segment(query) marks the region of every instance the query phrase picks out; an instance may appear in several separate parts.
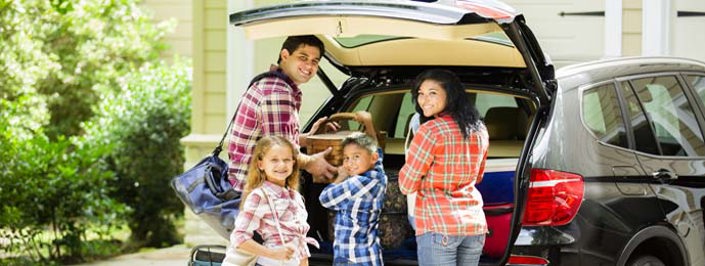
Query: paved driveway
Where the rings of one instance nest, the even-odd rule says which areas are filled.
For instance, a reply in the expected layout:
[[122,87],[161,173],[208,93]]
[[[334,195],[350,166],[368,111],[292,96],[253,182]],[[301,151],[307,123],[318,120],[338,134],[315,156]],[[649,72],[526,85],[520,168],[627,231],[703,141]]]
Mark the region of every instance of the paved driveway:
[[188,265],[190,252],[190,248],[182,245],[150,251],[146,251],[138,253],[123,255],[107,260],[84,264],[76,265],[77,266],[126,266],[184,266]]

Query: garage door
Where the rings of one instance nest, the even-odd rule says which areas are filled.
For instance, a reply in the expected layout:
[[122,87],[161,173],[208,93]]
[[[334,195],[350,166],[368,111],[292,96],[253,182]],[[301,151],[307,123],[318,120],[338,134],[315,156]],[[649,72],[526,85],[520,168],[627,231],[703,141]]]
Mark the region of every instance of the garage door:
[[675,8],[677,12],[673,27],[673,41],[671,44],[673,55],[691,58],[703,61],[705,61],[705,49],[703,48],[705,44],[705,34],[702,34],[705,27],[705,1],[685,0],[675,0]]
[[557,0],[530,1],[524,0],[506,0],[505,2],[523,13],[528,24],[534,32],[544,52],[548,53],[556,66],[602,58],[604,54],[604,29],[605,19],[604,15],[605,5],[605,0],[589,1]]

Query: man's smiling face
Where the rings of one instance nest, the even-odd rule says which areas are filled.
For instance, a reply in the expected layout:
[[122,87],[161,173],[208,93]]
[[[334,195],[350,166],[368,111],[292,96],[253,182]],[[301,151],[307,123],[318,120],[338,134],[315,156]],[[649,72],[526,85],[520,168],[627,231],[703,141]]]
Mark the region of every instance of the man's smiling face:
[[308,82],[312,77],[316,74],[321,56],[319,48],[310,45],[302,44],[294,51],[290,53],[289,51],[285,49],[281,50],[280,55],[281,58],[280,67],[284,73],[288,76],[298,85]]

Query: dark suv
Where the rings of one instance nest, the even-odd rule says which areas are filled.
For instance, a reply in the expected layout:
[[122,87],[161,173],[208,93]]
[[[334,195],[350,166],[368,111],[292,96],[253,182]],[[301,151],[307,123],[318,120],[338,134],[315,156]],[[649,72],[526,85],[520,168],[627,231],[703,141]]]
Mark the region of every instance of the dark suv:
[[[481,265],[705,265],[704,246],[705,231],[702,207],[705,196],[705,104],[705,64],[691,60],[671,58],[627,58],[576,65],[555,71],[525,23],[523,16],[504,4],[494,1],[439,1],[448,4],[407,1],[324,1],[299,2],[238,12],[230,15],[230,22],[254,39],[299,34],[315,34],[326,44],[325,63],[320,66],[318,77],[333,95],[323,102],[310,121],[339,112],[366,110],[373,115],[376,128],[385,132],[384,162],[390,181],[380,227],[386,265],[415,264],[416,254],[414,233],[407,221],[405,196],[399,193],[396,183],[397,173],[404,162],[404,146],[414,109],[410,93],[412,78],[427,68],[444,68],[456,72],[467,87],[468,95],[484,119],[490,135],[490,145],[485,176],[478,188],[482,191],[489,230]],[[332,214],[318,204],[318,195],[325,184],[315,184],[309,179],[301,187],[308,206],[311,235],[321,241],[322,249],[313,249],[312,264],[331,264]],[[356,130],[360,125],[346,120],[343,129]]]

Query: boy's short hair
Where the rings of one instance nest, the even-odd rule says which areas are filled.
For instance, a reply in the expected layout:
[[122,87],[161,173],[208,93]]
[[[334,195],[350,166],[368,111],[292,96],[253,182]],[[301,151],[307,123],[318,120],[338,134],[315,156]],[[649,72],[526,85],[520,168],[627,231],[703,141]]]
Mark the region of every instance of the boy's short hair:
[[355,132],[344,138],[342,142],[342,146],[344,147],[350,144],[355,144],[367,150],[371,153],[377,153],[377,141],[370,136],[364,133],[360,132]]

